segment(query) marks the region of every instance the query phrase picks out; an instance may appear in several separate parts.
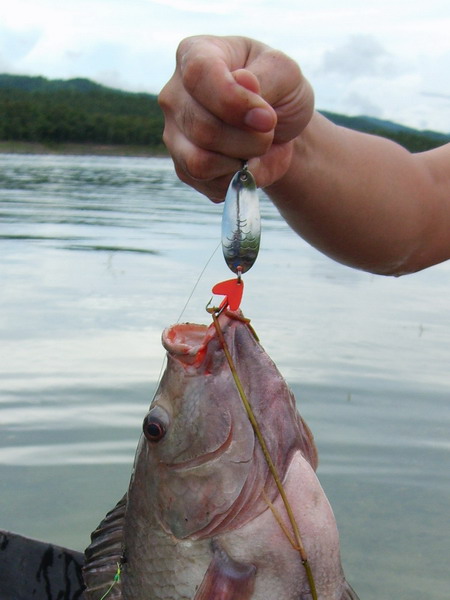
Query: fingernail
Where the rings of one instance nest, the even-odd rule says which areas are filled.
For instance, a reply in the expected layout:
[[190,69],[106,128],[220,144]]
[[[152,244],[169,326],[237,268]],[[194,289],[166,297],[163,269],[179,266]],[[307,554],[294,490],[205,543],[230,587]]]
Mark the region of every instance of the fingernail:
[[275,124],[274,114],[270,111],[264,108],[252,108],[246,115],[244,121],[247,126],[258,131],[263,132],[269,132],[274,128]]

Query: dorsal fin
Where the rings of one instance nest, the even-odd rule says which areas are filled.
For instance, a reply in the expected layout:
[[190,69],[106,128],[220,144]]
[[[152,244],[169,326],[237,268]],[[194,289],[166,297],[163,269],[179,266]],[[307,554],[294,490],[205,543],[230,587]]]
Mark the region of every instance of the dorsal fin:
[[300,448],[304,457],[310,464],[314,471],[318,470],[317,469],[318,463],[318,453],[317,448],[315,444],[314,437],[309,427],[302,417],[297,412],[297,417],[298,417],[301,435],[301,441]]
[[122,564],[123,544],[123,532],[125,512],[127,500],[126,494],[106,516],[97,528],[91,535],[91,543],[85,551],[85,564],[83,568],[83,575],[86,586],[85,596],[86,600],[97,599],[110,590],[108,594],[108,600],[121,600],[122,596],[120,580],[117,576],[118,566]]

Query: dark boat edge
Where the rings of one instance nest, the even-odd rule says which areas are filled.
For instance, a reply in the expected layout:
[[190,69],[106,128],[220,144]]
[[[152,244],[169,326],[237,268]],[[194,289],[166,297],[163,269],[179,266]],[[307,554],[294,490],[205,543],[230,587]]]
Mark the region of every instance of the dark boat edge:
[[55,598],[60,598],[66,600],[83,600],[83,591],[84,587],[81,569],[84,561],[83,553],[52,544],[28,538],[8,531],[0,530],[0,580],[1,600],[47,600]]

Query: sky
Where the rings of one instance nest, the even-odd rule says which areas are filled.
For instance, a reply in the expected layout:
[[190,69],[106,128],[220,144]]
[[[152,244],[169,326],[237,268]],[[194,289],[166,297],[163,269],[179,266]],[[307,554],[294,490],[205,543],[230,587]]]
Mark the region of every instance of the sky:
[[393,121],[414,127],[450,133],[450,2],[446,0],[377,0],[372,3],[354,0],[35,0],[2,1],[0,8],[0,73],[40,75],[50,78],[86,77],[108,86],[134,91],[158,93],[174,71],[176,46],[185,37],[198,34],[243,35],[257,39],[286,53],[296,60],[314,87],[317,108],[351,115],[363,114]]

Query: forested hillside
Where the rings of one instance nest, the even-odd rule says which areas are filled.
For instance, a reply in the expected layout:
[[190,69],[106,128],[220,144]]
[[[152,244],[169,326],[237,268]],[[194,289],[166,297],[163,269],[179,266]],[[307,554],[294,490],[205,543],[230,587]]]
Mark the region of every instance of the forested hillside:
[[[63,144],[93,144],[138,146],[153,151],[162,151],[163,115],[158,105],[156,96],[143,93],[132,93],[105,87],[86,79],[58,80],[48,80],[43,77],[33,77],[9,75],[0,75],[0,142],[34,142],[56,146]],[[367,117],[351,117],[325,112],[326,116],[336,123],[350,128],[391,138],[412,151],[423,151],[450,141],[450,135],[412,129],[389,122]]]
[[325,116],[337,124],[351,129],[385,137],[397,142],[411,151],[416,152],[424,151],[444,144],[450,142],[450,134],[446,134],[432,131],[422,131],[396,124],[392,122],[365,116],[353,117],[322,111]]
[[155,148],[161,147],[162,141],[163,118],[155,96],[147,94],[129,93],[104,87],[85,79],[61,80],[50,81],[42,77],[32,77],[0,75],[0,140],[52,143],[82,143],[144,145]]

